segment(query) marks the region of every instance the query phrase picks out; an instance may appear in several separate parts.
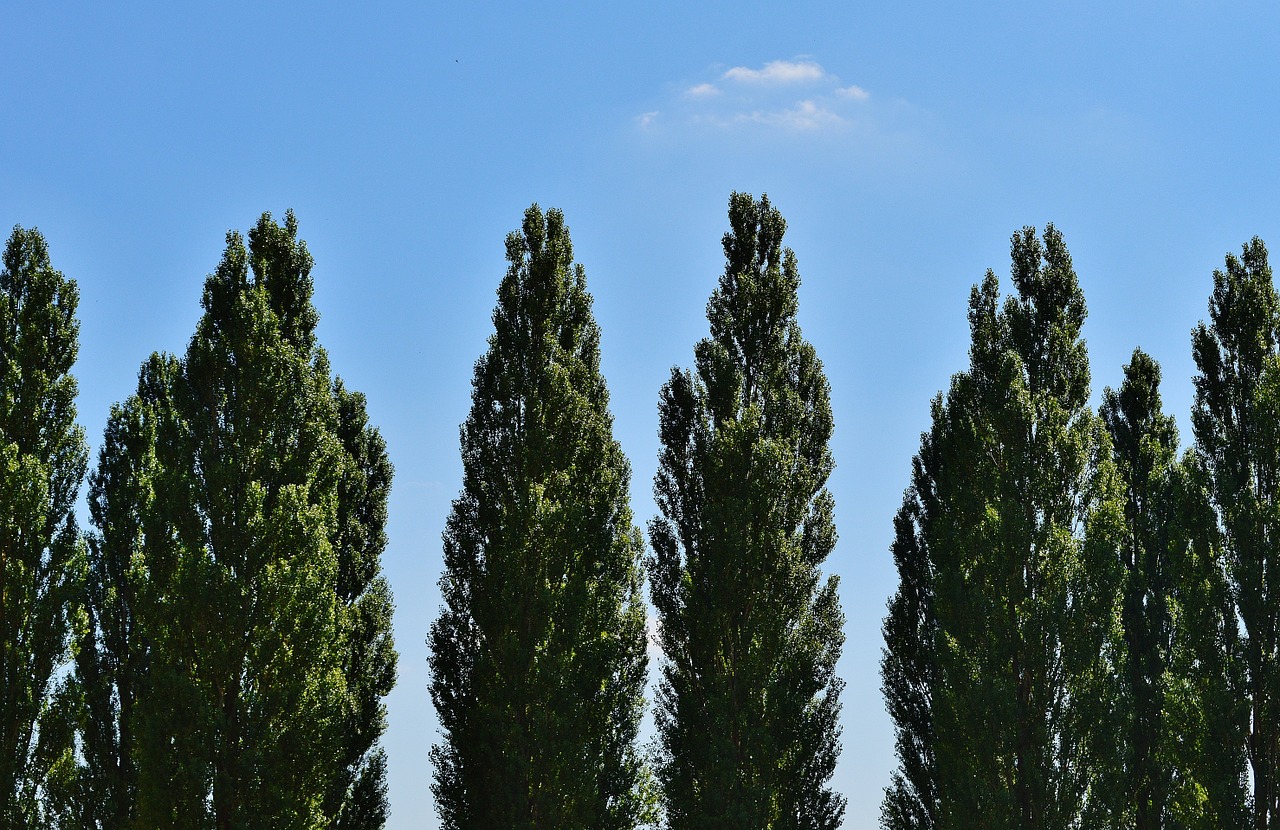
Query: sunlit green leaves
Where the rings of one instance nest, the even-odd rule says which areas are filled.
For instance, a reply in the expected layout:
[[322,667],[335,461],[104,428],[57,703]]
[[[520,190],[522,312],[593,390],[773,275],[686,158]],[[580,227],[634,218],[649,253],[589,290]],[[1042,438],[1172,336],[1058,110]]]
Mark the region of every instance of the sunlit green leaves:
[[884,691],[896,728],[899,767],[886,794],[881,819],[885,828],[1066,828],[1078,826],[1089,812],[1092,770],[1088,748],[1103,695],[1097,681],[1107,676],[1105,645],[1114,627],[1119,522],[1118,487],[1105,433],[1088,408],[1089,368],[1080,329],[1086,314],[1082,295],[1061,235],[1050,225],[1040,239],[1030,227],[1014,235],[1011,247],[1014,293],[1001,302],[998,282],[991,271],[970,295],[970,368],[954,377],[950,389],[933,401],[931,430],[924,434],[895,528],[893,551],[901,582],[885,621]]
[[444,537],[443,610],[430,631],[432,694],[446,738],[432,750],[437,808],[444,828],[632,828],[652,816],[652,785],[635,746],[645,680],[645,618],[641,595],[640,538],[632,523],[628,491],[630,469],[613,435],[607,392],[599,368],[599,338],[582,267],[573,264],[569,234],[560,211],[527,210],[521,231],[507,237],[508,272],[500,284],[489,348],[476,364],[471,410],[462,428],[463,487],[450,515]]
[[832,498],[824,487],[833,465],[828,445],[832,427],[827,381],[812,346],[803,339],[796,319],[799,276],[794,254],[781,246],[786,221],[767,200],[736,193],[730,199],[730,232],[723,237],[726,269],[707,307],[711,336],[695,345],[695,371],[674,370],[660,397],[660,455],[654,490],[661,515],[650,522],[652,595],[660,623],[659,639],[666,657],[658,690],[656,718],[660,742],[657,768],[668,828],[823,828],[839,826],[845,800],[827,787],[839,749],[839,680],[833,673],[844,641],[836,578],[821,580],[819,568],[835,546]]
[[84,553],[72,509],[85,469],[87,452],[83,432],[75,422],[76,380],[69,374],[78,350],[77,285],[52,268],[45,240],[38,231],[15,228],[5,245],[0,280],[0,654],[0,824],[17,829],[47,826],[59,806],[49,800],[47,790],[70,776],[72,735],[62,693],[55,698],[54,679],[68,657],[74,622],[68,610],[85,568]]
[[382,701],[395,679],[390,592],[379,572],[391,471],[381,437],[367,422],[363,398],[332,379],[326,355],[315,343],[316,312],[311,305],[311,261],[291,213],[281,226],[265,214],[247,236],[231,233],[220,265],[204,284],[204,315],[182,359],[154,354],[140,372],[137,394],[113,410],[90,491],[92,570],[82,601],[90,622],[82,639],[75,678],[84,761],[76,794],[78,826],[120,828],[137,826],[220,827],[258,825],[286,828],[377,828],[386,821],[385,758],[376,744],[386,724]]

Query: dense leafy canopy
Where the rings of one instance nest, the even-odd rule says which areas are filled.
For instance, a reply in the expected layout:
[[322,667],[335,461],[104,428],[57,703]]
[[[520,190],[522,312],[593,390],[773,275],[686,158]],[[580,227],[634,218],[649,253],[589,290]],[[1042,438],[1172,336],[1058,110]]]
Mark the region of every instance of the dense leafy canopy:
[[1088,408],[1089,368],[1080,329],[1085,317],[1084,299],[1061,235],[1050,225],[1040,240],[1030,227],[1012,237],[1013,294],[1000,306],[998,281],[991,271],[970,297],[971,368],[955,376],[947,394],[934,399],[932,428],[924,435],[897,521],[893,551],[902,580],[885,623],[886,649],[883,666],[886,700],[896,725],[900,765],[883,802],[882,823],[889,828],[1064,828],[1097,824],[1104,803],[1091,799],[1091,730],[1102,710],[1118,572],[1115,554],[1121,530],[1118,485],[1103,426]]
[[1118,390],[1105,389],[1100,413],[1111,440],[1114,461],[1121,481],[1124,529],[1118,553],[1121,561],[1120,613],[1108,699],[1110,712],[1098,723],[1096,798],[1106,802],[1112,826],[1152,830],[1168,827],[1222,826],[1203,803],[1204,782],[1194,767],[1205,733],[1197,713],[1201,704],[1190,680],[1198,665],[1191,639],[1206,634],[1194,616],[1205,595],[1194,579],[1196,521],[1204,518],[1191,460],[1181,463],[1177,459],[1178,436],[1173,418],[1162,413],[1159,365],[1138,348],[1124,371],[1124,380]]
[[833,828],[841,822],[845,800],[827,786],[839,752],[839,680],[833,673],[845,638],[835,576],[821,581],[819,567],[835,547],[833,500],[824,486],[834,464],[828,446],[832,428],[828,385],[814,348],[803,338],[797,321],[799,277],[794,253],[781,245],[786,222],[768,200],[735,193],[729,201],[730,232],[723,237],[726,268],[707,308],[712,335],[695,346],[695,372],[674,370],[660,397],[660,466],[655,481],[655,498],[662,513],[649,527],[653,549],[651,590],[664,654],[656,717],[660,743],[658,770],[669,828]]
[[[17,227],[5,245],[0,293],[0,823],[6,828],[274,828],[376,830],[388,822],[385,699],[396,679],[391,590],[381,571],[393,467],[362,396],[334,377],[317,339],[310,256],[291,212],[280,225],[265,213],[245,237],[230,232],[220,265],[204,284],[203,315],[183,356],[153,354],[140,369],[136,393],[111,409],[87,499],[91,531],[81,535],[73,512],[88,456],[74,415],[77,286],[52,268],[43,236]],[[838,661],[845,638],[836,580],[820,573],[834,546],[830,393],[821,363],[797,324],[799,275],[782,216],[766,198],[731,195],[724,272],[706,308],[711,334],[695,346],[693,370],[674,370],[659,397],[660,450],[648,562],[661,662],[651,756],[637,749],[647,668],[641,537],[629,507],[630,468],[614,435],[591,300],[561,212],[531,207],[510,237],[488,351],[475,364],[471,410],[460,432],[464,479],[444,532],[443,608],[430,633],[431,694],[443,727],[431,784],[445,828],[566,828],[838,828],[846,803],[829,785],[840,749]],[[894,526],[892,553],[900,580],[883,623],[882,683],[899,759],[881,806],[887,830],[1280,827],[1280,560],[1280,302],[1263,243],[1255,238],[1214,273],[1208,321],[1195,329],[1194,445],[1179,459],[1177,428],[1161,408],[1159,365],[1140,349],[1092,412],[1083,295],[1060,232],[1014,234],[1010,296],[990,271],[969,297],[970,363],[935,400]]]
[[137,394],[113,409],[91,488],[90,574],[81,603],[87,618],[74,674],[84,766],[65,800],[74,826],[287,827],[382,827],[386,820],[385,761],[376,744],[386,720],[381,701],[394,683],[395,655],[390,636],[391,598],[379,568],[391,471],[382,439],[367,422],[363,398],[331,380],[325,354],[315,343],[309,257],[291,213],[282,227],[265,214],[244,240],[230,233],[221,265],[205,284],[203,317],[183,359],[154,354],[140,372]]
[[[1208,323],[1199,325],[1193,335],[1193,353],[1197,367],[1192,424],[1212,511],[1205,511],[1220,539],[1220,552],[1209,575],[1223,583],[1213,595],[1215,614],[1204,615],[1205,629],[1214,636],[1201,653],[1205,665],[1218,671],[1206,680],[1223,696],[1210,704],[1219,742],[1206,748],[1215,786],[1208,792],[1230,819],[1244,802],[1249,827],[1275,827],[1280,820],[1280,595],[1272,575],[1280,564],[1280,422],[1280,307],[1264,243],[1256,238],[1244,246],[1241,256],[1227,255],[1225,270],[1214,271]],[[1248,763],[1247,777],[1240,763],[1242,753]]]
[[72,508],[85,471],[87,454],[83,431],[75,422],[76,381],[70,373],[78,351],[77,285],[52,268],[45,240],[38,231],[15,228],[5,245],[0,285],[0,719],[0,825],[17,830],[44,826],[49,819],[45,788],[70,774],[73,743],[59,707],[53,704],[54,679],[67,657],[71,634],[70,601],[82,577],[85,555]]
[[613,436],[607,393],[599,365],[599,338],[581,265],[574,265],[568,229],[559,210],[542,211],[535,205],[526,212],[521,231],[507,236],[508,271],[501,282],[488,351],[475,365],[471,411],[461,430],[463,489],[453,506],[444,535],[443,610],[431,630],[431,693],[446,736],[432,751],[437,806],[444,828],[631,828],[650,813],[645,767],[635,747],[647,664],[640,563],[642,542],[629,509],[629,466]]

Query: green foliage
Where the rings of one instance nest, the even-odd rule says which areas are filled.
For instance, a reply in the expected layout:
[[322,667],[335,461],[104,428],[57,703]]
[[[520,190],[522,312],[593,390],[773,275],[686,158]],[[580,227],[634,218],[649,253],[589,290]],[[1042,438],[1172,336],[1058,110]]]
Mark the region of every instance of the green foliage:
[[1125,530],[1119,552],[1122,569],[1120,635],[1113,645],[1117,663],[1113,666],[1109,730],[1100,730],[1095,749],[1101,769],[1094,794],[1107,804],[1112,826],[1152,830],[1167,827],[1221,827],[1228,817],[1205,802],[1206,780],[1199,757],[1211,740],[1202,718],[1205,705],[1228,710],[1233,704],[1226,699],[1209,702],[1196,692],[1196,676],[1203,667],[1192,645],[1214,627],[1204,625],[1202,607],[1206,596],[1197,576],[1196,538],[1204,535],[1195,523],[1204,517],[1194,483],[1193,459],[1180,464],[1176,458],[1178,437],[1173,419],[1161,413],[1159,365],[1141,350],[1135,350],[1119,390],[1105,389],[1100,413],[1110,435],[1115,464],[1123,486]]
[[180,480],[173,442],[161,443],[159,436],[173,434],[177,414],[171,394],[182,370],[177,358],[154,354],[141,368],[137,393],[111,410],[96,470],[89,476],[89,506],[91,523],[97,530],[88,534],[89,570],[75,605],[83,618],[67,698],[72,705],[82,758],[80,771],[61,794],[64,826],[84,828],[125,828],[134,826],[139,778],[135,758],[138,701],[146,695],[150,658],[144,613],[150,594],[149,564],[172,555],[168,545],[173,534],[163,510],[166,495],[176,492],[170,485]]
[[254,821],[280,827],[318,827],[320,797],[337,753],[333,732],[345,690],[336,640],[340,637],[335,592],[337,561],[326,533],[335,513],[339,447],[327,425],[333,416],[323,355],[299,348],[288,310],[272,308],[270,280],[295,276],[262,267],[261,253],[253,250],[254,278],[249,277],[250,255],[237,234],[231,234],[221,265],[205,284],[203,316],[186,354],[174,396],[181,416],[177,435],[166,437],[180,446],[185,480],[177,481],[169,516],[175,536],[165,558],[148,563],[154,591],[146,629],[152,641],[151,694],[142,704],[139,817],[144,824],[185,824],[236,827]]
[[380,557],[386,545],[387,504],[393,472],[382,436],[368,422],[364,395],[346,390],[340,379],[333,384],[333,397],[337,414],[336,434],[344,453],[337,494],[337,514],[330,538],[338,559],[337,594],[346,616],[346,650],[341,667],[347,686],[338,770],[326,799],[325,812],[335,830],[375,830],[384,826],[388,815],[385,753],[376,744],[387,726],[384,699],[395,685],[397,656],[392,636],[393,603],[389,584],[381,574]]
[[87,621],[75,674],[84,765],[72,798],[77,827],[381,827],[385,822],[385,758],[375,745],[386,724],[381,700],[394,682],[395,654],[390,635],[391,597],[379,570],[391,473],[382,438],[367,422],[363,398],[331,380],[327,358],[315,343],[309,257],[291,213],[281,227],[265,213],[245,241],[232,232],[219,268],[205,283],[203,316],[183,360],[155,354],[141,370],[137,394],[112,411],[97,471],[91,481],[91,576],[82,599]]
[[437,808],[444,828],[631,828],[650,813],[644,769],[634,745],[643,703],[646,663],[640,560],[642,541],[632,523],[628,491],[630,469],[613,435],[606,388],[599,367],[599,338],[582,267],[573,265],[569,234],[560,211],[541,212],[536,205],[526,211],[522,231],[507,236],[508,271],[500,285],[488,351],[475,365],[471,411],[461,430],[463,488],[452,509],[444,535],[443,608],[430,633],[431,693],[446,736],[431,752]]
[[1248,820],[1245,741],[1249,707],[1246,699],[1238,696],[1243,669],[1239,625],[1223,565],[1221,536],[1209,492],[1210,476],[1202,457],[1192,448],[1169,473],[1166,509],[1174,510],[1161,533],[1164,538],[1172,541],[1170,566],[1175,583],[1168,603],[1173,612],[1172,663],[1164,692],[1166,729],[1174,744],[1168,759],[1173,771],[1168,826],[1206,829],[1246,827]]
[[899,764],[882,807],[882,825],[888,828],[1064,828],[1097,825],[1099,806],[1090,799],[1094,737],[1105,720],[1105,695],[1114,638],[1119,571],[1116,553],[1122,529],[1119,489],[1104,428],[1088,407],[1089,369],[1080,330],[1085,317],[1084,301],[1062,236],[1050,225],[1041,240],[1027,227],[1011,240],[1015,294],[999,305],[999,284],[991,271],[970,296],[971,368],[955,376],[947,394],[933,400],[931,429],[923,437],[895,528],[894,554],[902,581],[885,622],[884,684],[889,710],[896,723]]
[[674,370],[660,397],[660,463],[654,494],[662,515],[650,523],[652,594],[665,658],[658,695],[659,775],[669,828],[834,828],[841,822],[845,801],[827,786],[839,752],[839,680],[833,673],[844,639],[835,576],[821,583],[819,567],[834,548],[833,500],[824,486],[833,465],[828,445],[832,429],[828,385],[813,347],[803,339],[797,319],[799,277],[793,252],[781,247],[786,221],[768,201],[735,192],[729,201],[730,232],[723,237],[727,266],[707,307],[711,336],[695,346],[696,372]]
[[[1203,486],[1212,509],[1201,511],[1214,543],[1203,544],[1201,622],[1207,633],[1200,641],[1198,681],[1205,692],[1220,694],[1219,700],[1209,700],[1205,725],[1216,727],[1215,740],[1206,744],[1203,762],[1211,773],[1208,797],[1236,827],[1246,823],[1235,818],[1243,802],[1249,827],[1266,828],[1280,820],[1280,657],[1280,599],[1272,573],[1280,564],[1276,541],[1280,536],[1280,417],[1280,304],[1262,241],[1254,237],[1239,256],[1227,255],[1225,270],[1214,271],[1209,325],[1200,324],[1193,334],[1193,354],[1198,370],[1192,419],[1198,466],[1203,469]],[[1248,760],[1249,775],[1242,769],[1241,754]]]
[[78,351],[77,287],[51,266],[45,241],[39,232],[18,227],[7,240],[0,277],[0,649],[0,825],[17,830],[47,825],[45,790],[71,773],[73,744],[62,709],[54,700],[54,679],[67,658],[72,626],[67,605],[82,577],[85,556],[72,510],[85,469],[87,452],[83,432],[75,423],[76,380],[69,374]]
[[[944,436],[937,447],[930,432],[921,436],[921,449],[913,461],[911,485],[894,520],[895,539],[890,548],[901,580],[898,590],[890,600],[882,631],[886,646],[882,658],[882,687],[887,711],[895,726],[895,748],[900,767],[893,773],[881,811],[881,825],[889,830],[931,830],[939,826],[938,776],[932,702],[939,681],[937,649],[941,639],[934,607],[934,565],[929,555],[925,532],[934,517],[942,518],[945,508],[935,495],[935,481],[944,470],[940,452],[947,444]],[[946,415],[940,397],[932,402],[935,425]]]

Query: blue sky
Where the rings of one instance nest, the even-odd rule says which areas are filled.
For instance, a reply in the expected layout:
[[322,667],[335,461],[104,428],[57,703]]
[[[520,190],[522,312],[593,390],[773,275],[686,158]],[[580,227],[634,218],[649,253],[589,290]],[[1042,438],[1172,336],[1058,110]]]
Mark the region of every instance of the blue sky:
[[834,491],[841,542],[826,567],[841,576],[846,625],[843,755],[833,785],[849,798],[846,827],[874,828],[894,754],[879,689],[880,619],[896,580],[888,550],[892,522],[932,397],[967,363],[967,293],[988,267],[1007,275],[1009,235],[1025,224],[1062,229],[1086,294],[1095,400],[1139,344],[1164,366],[1166,407],[1187,435],[1191,390],[1190,329],[1204,316],[1214,267],[1254,234],[1279,246],[1280,6],[1203,0],[1047,4],[894,2],[769,4],[745,0],[729,3],[131,4],[22,4],[7,9],[0,34],[0,224],[40,227],[57,266],[81,286],[80,416],[95,454],[110,405],[133,391],[138,366],[152,350],[182,352],[198,318],[201,281],[217,264],[226,231],[293,207],[314,257],[319,336],[348,386],[364,391],[397,468],[385,565],[396,595],[400,682],[390,701],[391,828],[435,828],[426,749],[436,738],[423,642],[437,609],[443,520],[461,482],[456,431],[469,406],[471,365],[485,348],[505,239],[531,202],[563,209],[594,298],[617,435],[633,464],[636,519],[653,516],[657,392],[673,365],[688,366],[718,274],[730,191],[766,192],[785,215],[802,277],[800,322],[828,369],[836,421]]

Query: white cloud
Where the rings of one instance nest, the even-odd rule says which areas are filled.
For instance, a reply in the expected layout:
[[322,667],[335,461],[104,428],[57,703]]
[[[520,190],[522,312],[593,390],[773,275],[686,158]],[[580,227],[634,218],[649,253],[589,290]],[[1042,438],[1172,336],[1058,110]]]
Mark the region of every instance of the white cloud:
[[719,95],[720,91],[717,87],[710,83],[702,83],[688,89],[684,94],[688,97],[695,98],[702,98]]
[[684,126],[703,125],[720,130],[753,129],[800,134],[840,131],[854,124],[864,126],[883,116],[884,106],[876,106],[868,89],[845,82],[809,56],[769,61],[756,68],[740,65],[717,69],[715,75],[687,78],[681,84],[670,86],[662,112],[655,111],[636,116],[638,128],[649,131],[661,130],[665,135]]
[[789,110],[757,112],[739,114],[734,120],[740,123],[745,122],[776,126],[799,131],[811,131],[842,124],[846,121],[836,113],[811,100],[802,100]]
[[784,84],[817,81],[825,78],[826,74],[820,65],[811,61],[794,62],[779,60],[770,62],[760,69],[753,69],[741,66],[734,67],[724,72],[722,77],[727,80],[750,83],[773,84]]
[[841,97],[858,101],[867,101],[870,97],[870,93],[864,89],[856,85],[851,85],[847,87],[837,89],[836,92]]

